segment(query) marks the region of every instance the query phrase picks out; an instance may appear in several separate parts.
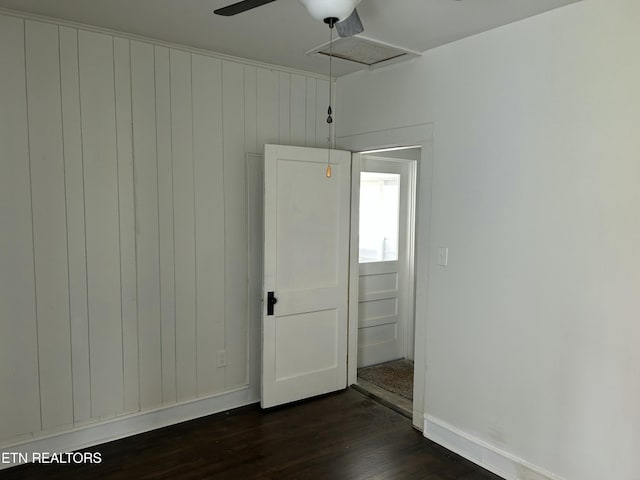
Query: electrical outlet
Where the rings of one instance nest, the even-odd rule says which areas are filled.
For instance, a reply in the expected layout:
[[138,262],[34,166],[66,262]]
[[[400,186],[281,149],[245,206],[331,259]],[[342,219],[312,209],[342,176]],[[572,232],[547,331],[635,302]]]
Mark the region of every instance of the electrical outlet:
[[220,367],[226,367],[227,363],[226,352],[226,350],[221,350],[217,351],[217,366]]
[[448,248],[446,247],[440,247],[438,250],[438,265],[443,266],[447,266],[448,264]]

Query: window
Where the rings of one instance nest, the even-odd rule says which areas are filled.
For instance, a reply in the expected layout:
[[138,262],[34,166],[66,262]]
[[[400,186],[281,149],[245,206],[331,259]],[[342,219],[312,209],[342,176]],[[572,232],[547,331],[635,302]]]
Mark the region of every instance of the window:
[[399,213],[400,187],[400,175],[391,173],[361,172],[360,189],[359,262],[363,263],[398,260]]

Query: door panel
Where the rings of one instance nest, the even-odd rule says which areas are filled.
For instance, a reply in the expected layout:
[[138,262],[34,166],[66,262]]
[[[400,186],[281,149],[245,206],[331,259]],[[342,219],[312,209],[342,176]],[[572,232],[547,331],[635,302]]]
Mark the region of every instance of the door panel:
[[[336,342],[338,323],[337,310],[331,309],[281,317],[278,321],[278,327],[276,331],[276,348],[278,352],[276,359],[276,382],[305,375],[309,372],[324,371],[336,368],[338,363]],[[298,340],[306,335],[314,339],[312,346]]]
[[398,272],[392,272],[390,273],[383,273],[371,274],[363,276],[359,285],[359,295],[363,298],[368,295],[373,295],[368,292],[378,292],[393,291],[398,289]]
[[[323,171],[325,159],[320,165],[299,160],[279,159],[277,165],[277,229],[276,254],[277,258],[278,288],[282,290],[296,290],[303,285],[308,288],[319,288],[336,284],[338,273],[336,258],[325,257],[325,252],[332,252],[338,249],[340,239],[336,231],[340,197],[335,194],[342,173],[339,168],[334,168],[334,178],[327,179]],[[301,247],[309,245],[312,249]]]
[[[403,357],[403,328],[401,315],[402,309],[399,300],[398,269],[398,261],[392,262],[368,263],[360,265],[359,295],[358,352],[358,366],[363,367],[401,358]],[[380,276],[386,280],[380,282]]]
[[385,160],[362,156],[360,171],[374,174],[361,176],[360,187],[359,263],[358,322],[358,368],[411,356],[405,348],[405,334],[410,317],[405,298],[408,261],[409,193],[410,176],[408,163],[395,160]]
[[325,178],[328,151],[323,149],[265,145],[265,225],[263,298],[267,299],[271,291],[277,300],[270,316],[266,300],[263,311],[262,407],[266,408],[345,388],[346,384],[349,230],[350,214],[350,152],[331,151],[332,178]]

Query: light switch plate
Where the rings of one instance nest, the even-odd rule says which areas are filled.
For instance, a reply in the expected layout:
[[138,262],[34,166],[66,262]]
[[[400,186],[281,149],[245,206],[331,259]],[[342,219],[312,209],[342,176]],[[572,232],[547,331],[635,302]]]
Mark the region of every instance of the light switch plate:
[[447,266],[448,264],[448,248],[446,247],[439,247],[438,252],[438,265],[443,266]]

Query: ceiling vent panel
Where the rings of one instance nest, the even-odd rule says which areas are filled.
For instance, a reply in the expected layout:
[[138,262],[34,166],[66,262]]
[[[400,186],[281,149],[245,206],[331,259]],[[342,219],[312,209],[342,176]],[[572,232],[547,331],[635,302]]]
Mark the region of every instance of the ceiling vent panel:
[[[361,36],[354,36],[346,38],[340,38],[334,41],[332,51],[333,57],[362,65],[364,67],[375,68],[420,56],[419,53],[381,42]],[[307,52],[307,54],[318,54],[326,56],[330,56],[330,48],[328,42]]]

